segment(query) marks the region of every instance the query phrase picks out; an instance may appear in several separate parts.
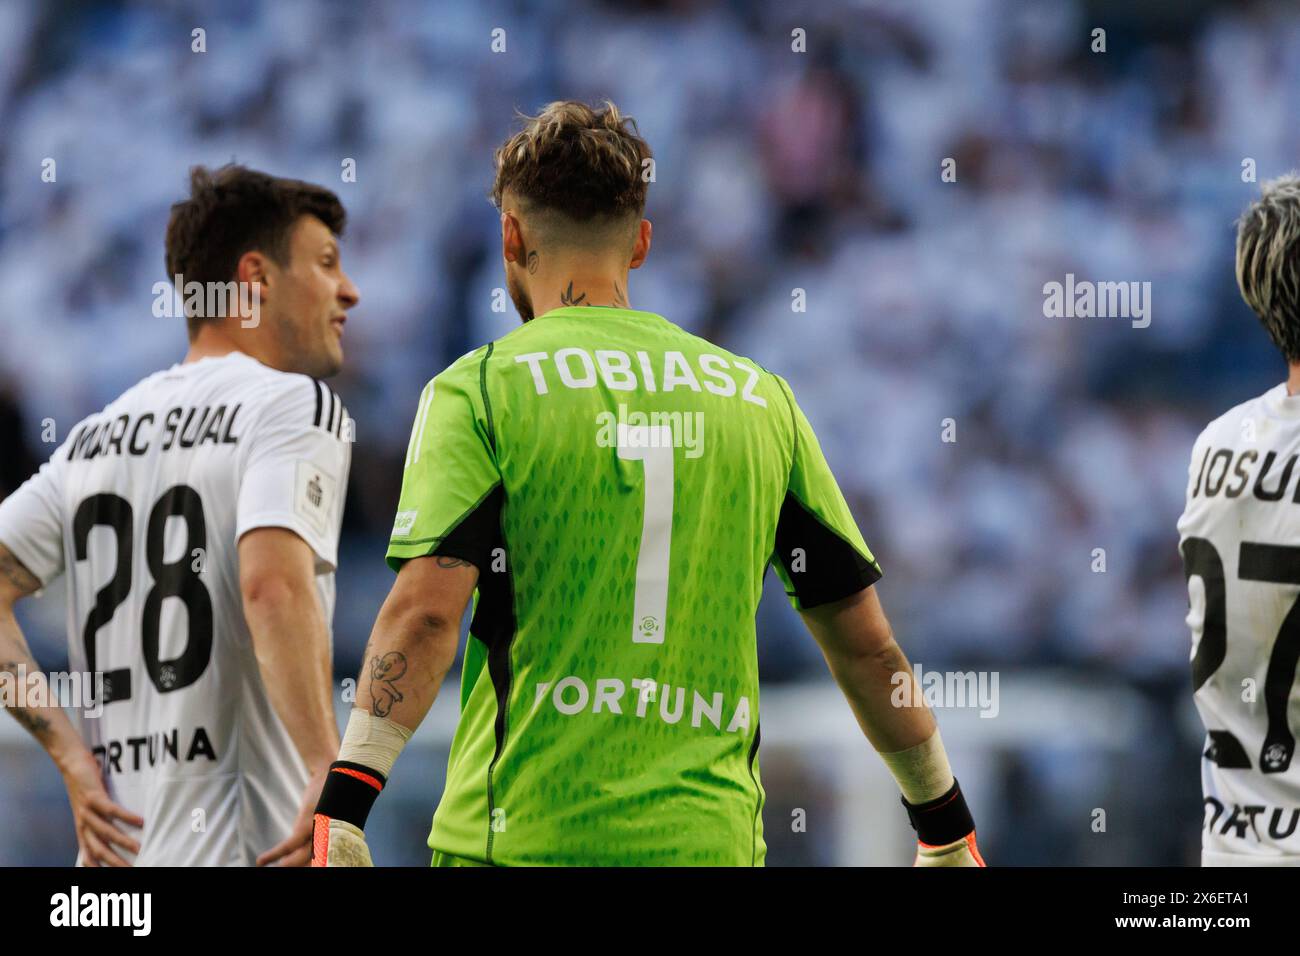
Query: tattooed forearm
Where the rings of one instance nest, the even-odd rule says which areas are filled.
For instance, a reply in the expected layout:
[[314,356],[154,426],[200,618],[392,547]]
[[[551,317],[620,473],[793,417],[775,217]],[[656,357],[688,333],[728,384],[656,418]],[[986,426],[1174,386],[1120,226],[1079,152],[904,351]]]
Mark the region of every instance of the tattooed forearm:
[[[18,722],[22,726],[35,736],[39,737],[52,726],[48,720],[38,714],[17,706],[7,708]],[[0,660],[0,674],[5,674],[18,676],[25,670],[29,672],[35,672],[35,662],[30,660]]]
[[391,713],[393,705],[404,700],[404,695],[396,688],[396,682],[405,675],[407,668],[407,659],[402,653],[394,651],[372,657],[370,665],[372,712],[375,716],[386,717]]
[[[0,674],[6,675],[7,680],[14,678],[21,680],[24,671],[33,674],[37,673],[37,666],[16,623],[9,616],[7,625],[0,628],[0,639],[4,645],[3,656],[0,660]],[[40,589],[41,583],[6,547],[0,546],[0,594],[8,595],[10,604],[13,597],[27,595]],[[47,735],[52,729],[52,723],[37,710],[15,705],[2,707],[10,712],[19,724],[45,744]],[[20,700],[24,690],[19,687]]]
[[0,545],[0,581],[8,585],[20,596],[32,593],[40,589],[40,581],[6,548]]
[[26,661],[18,660],[0,660],[0,674],[7,673],[17,675],[20,668],[24,668],[28,665]]
[[49,730],[51,726],[50,722],[38,714],[15,708],[10,710],[17,721],[33,735],[39,738]]

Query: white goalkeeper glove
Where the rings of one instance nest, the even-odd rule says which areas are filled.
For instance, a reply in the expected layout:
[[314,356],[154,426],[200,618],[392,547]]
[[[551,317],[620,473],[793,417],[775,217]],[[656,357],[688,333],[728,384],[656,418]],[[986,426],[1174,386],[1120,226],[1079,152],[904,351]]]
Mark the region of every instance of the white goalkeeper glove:
[[986,866],[977,848],[974,831],[964,839],[940,846],[931,846],[918,842],[917,854],[913,865],[917,867],[981,867]]
[[362,833],[368,813],[385,785],[393,764],[412,732],[388,719],[370,715],[359,709],[352,709],[337,760],[332,764],[326,778],[314,816],[312,866],[370,867],[374,864]]
[[977,847],[974,821],[957,782],[954,778],[952,787],[940,797],[922,804],[912,805],[903,797],[902,802],[907,811],[911,824],[918,837],[917,853],[913,865],[919,867],[986,867]]
[[341,867],[374,867],[362,829],[343,820],[329,818],[321,814],[316,814],[313,836],[313,849],[312,866]]

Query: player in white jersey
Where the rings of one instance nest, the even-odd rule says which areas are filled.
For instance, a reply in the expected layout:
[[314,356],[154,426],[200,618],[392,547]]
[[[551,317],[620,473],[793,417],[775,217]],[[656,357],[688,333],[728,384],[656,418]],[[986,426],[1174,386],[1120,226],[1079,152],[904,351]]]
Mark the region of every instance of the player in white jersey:
[[190,348],[184,362],[148,377],[77,426],[39,472],[0,505],[0,670],[38,672],[12,612],[14,601],[64,573],[68,586],[69,661],[74,672],[103,674],[102,715],[81,718],[80,733],[55,705],[10,708],[52,755],[64,776],[77,825],[81,862],[92,865],[198,865],[305,864],[309,858],[312,808],[340,741],[332,704],[331,632],[338,540],[350,461],[350,421],[338,396],[321,380],[342,367],[342,323],[359,296],[338,262],[343,207],[327,189],[227,166],[214,174],[195,169],[190,199],[174,206],[167,239],[168,273],[202,283],[236,280],[256,295],[216,315],[189,315]]
[[1300,451],[1300,179],[1290,176],[1264,184],[1261,198],[1241,217],[1237,241],[1237,280],[1242,293],[1290,364],[1288,380],[1212,421],[1196,441],[1191,460],[1185,512],[1179,521],[1180,545],[1189,592],[1194,699],[1208,733],[1202,760],[1204,803],[1203,865],[1300,865],[1300,767],[1293,728],[1300,726],[1300,696],[1293,692],[1300,649]]

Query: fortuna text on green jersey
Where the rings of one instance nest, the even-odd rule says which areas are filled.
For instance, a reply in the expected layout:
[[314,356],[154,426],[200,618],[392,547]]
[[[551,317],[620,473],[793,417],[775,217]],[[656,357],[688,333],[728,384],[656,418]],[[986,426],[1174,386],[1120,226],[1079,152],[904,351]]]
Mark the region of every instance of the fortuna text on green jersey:
[[759,761],[759,691],[755,620],[765,569],[772,562],[796,610],[834,601],[870,585],[881,576],[806,420],[783,379],[651,313],[618,309],[567,307],[551,311],[457,361],[425,387],[416,414],[388,559],[394,571],[409,559],[439,554],[470,561],[480,574],[462,676],[460,721],[452,744],[446,786],[429,838],[429,847],[454,857],[506,865],[761,865],[765,858]]

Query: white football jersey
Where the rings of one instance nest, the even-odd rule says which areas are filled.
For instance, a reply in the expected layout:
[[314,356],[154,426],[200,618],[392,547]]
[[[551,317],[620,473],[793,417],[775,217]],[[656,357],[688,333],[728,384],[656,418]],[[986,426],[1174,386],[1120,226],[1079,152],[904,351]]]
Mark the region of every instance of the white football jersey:
[[1289,396],[1284,383],[1214,420],[1196,440],[1190,467],[1185,511],[1179,521],[1180,545],[1189,592],[1194,700],[1207,731],[1202,767],[1204,804],[1203,865],[1300,865],[1300,768],[1293,728],[1300,726],[1300,699],[1293,691],[1300,652],[1300,485],[1300,396]]
[[241,602],[237,541],[247,530],[277,526],[296,532],[315,551],[318,589],[326,621],[332,620],[338,539],[350,462],[351,425],[341,402],[328,386],[305,375],[277,372],[242,352],[181,365],[153,374],[77,426],[38,473],[0,504],[0,540],[43,584],[66,572],[71,670],[104,674],[102,716],[81,719],[82,735],[102,765],[109,795],[145,820],[142,831],[120,824],[141,842],[136,865],[246,865],[289,835],[307,780],[307,771],[263,686]]

